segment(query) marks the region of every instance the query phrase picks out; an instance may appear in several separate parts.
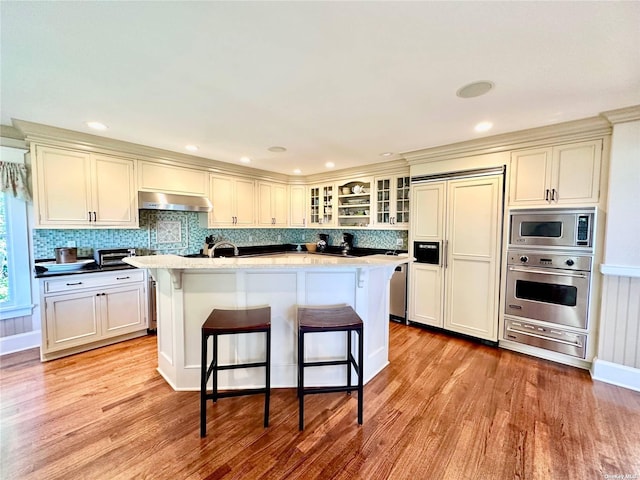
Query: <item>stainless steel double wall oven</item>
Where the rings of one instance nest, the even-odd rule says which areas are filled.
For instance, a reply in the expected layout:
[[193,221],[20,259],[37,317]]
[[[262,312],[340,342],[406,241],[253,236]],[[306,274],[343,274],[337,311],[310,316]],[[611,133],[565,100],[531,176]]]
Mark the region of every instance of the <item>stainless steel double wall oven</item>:
[[589,309],[593,260],[593,242],[595,215],[595,209],[513,210],[510,216],[510,240],[508,249],[505,306],[504,339],[533,346],[585,359],[589,324]]

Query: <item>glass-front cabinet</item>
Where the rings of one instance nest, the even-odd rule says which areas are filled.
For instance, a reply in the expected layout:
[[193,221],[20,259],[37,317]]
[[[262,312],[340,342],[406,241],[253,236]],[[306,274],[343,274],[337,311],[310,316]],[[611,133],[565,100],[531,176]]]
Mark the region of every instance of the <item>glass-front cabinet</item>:
[[409,204],[410,188],[410,177],[405,175],[392,176],[380,177],[375,179],[375,222],[376,226],[382,226],[404,228],[408,228],[410,208]]
[[365,228],[371,225],[372,212],[371,205],[371,179],[360,179],[351,181],[338,185],[338,225],[342,227]]
[[332,184],[323,184],[309,187],[309,225],[332,225],[335,223],[334,204],[335,195],[334,197],[335,186]]

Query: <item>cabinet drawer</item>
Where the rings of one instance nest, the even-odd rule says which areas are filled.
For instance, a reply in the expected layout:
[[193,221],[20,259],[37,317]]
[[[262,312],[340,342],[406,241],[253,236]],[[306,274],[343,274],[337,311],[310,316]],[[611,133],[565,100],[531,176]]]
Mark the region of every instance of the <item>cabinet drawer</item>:
[[53,293],[68,292],[93,288],[108,287],[116,285],[125,284],[136,282],[142,282],[144,279],[144,270],[126,269],[107,273],[93,274],[71,275],[43,281],[43,291],[45,295]]

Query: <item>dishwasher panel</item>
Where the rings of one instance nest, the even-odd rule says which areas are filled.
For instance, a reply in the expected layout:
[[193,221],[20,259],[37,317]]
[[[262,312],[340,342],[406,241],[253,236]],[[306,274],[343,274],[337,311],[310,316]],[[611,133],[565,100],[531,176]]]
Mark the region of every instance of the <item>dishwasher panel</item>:
[[391,320],[405,324],[407,323],[406,309],[407,303],[406,293],[407,289],[407,276],[408,264],[404,264],[397,266],[390,281],[390,302],[389,311]]

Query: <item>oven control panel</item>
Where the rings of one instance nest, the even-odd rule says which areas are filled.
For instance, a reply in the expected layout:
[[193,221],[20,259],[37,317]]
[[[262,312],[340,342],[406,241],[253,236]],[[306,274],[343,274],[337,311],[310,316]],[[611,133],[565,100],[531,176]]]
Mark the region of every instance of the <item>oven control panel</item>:
[[587,271],[591,271],[592,260],[592,256],[568,255],[553,253],[545,253],[517,251],[510,251],[508,254],[508,265],[517,265],[533,267],[551,268],[568,270]]

